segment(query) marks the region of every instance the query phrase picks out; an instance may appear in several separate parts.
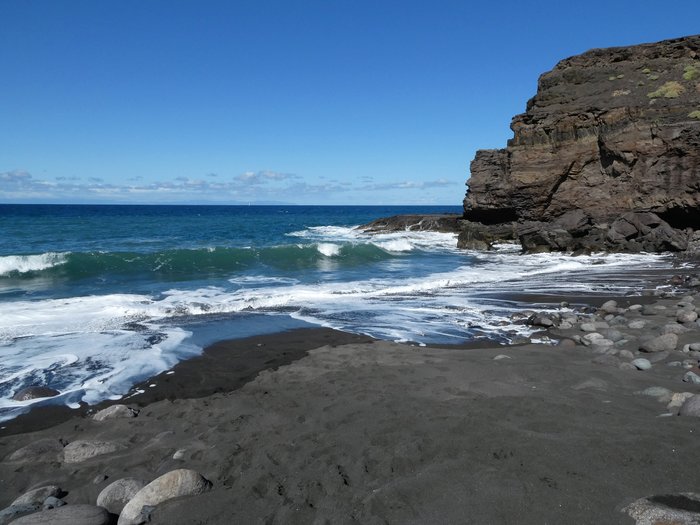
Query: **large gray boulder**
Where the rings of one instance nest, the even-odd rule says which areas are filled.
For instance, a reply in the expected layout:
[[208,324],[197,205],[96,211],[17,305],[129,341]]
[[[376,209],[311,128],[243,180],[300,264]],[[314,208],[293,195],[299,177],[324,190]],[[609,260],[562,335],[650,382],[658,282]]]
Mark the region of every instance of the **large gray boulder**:
[[78,504],[80,505],[68,505],[31,514],[22,517],[12,522],[13,525],[109,525],[112,521],[110,516],[106,509],[91,505]]
[[11,504],[11,506],[27,505],[41,505],[49,496],[58,497],[62,492],[60,487],[56,485],[47,485],[31,490],[14,500]]
[[195,471],[187,469],[177,469],[169,472],[157,478],[140,490],[123,509],[118,521],[118,525],[138,525],[144,522],[142,511],[144,506],[155,506],[163,502],[176,497],[198,495],[210,490],[212,483]]
[[683,416],[700,417],[700,395],[694,395],[691,397],[687,398],[681,407],[679,413],[679,415]]
[[121,513],[124,507],[146,484],[144,481],[133,478],[123,478],[113,482],[103,489],[98,496],[96,502],[98,506],[106,508],[110,513],[118,515]]
[[693,493],[682,493],[678,494],[668,494],[651,496],[639,499],[621,509],[636,521],[636,525],[697,525],[700,521],[700,495]]
[[63,450],[63,458],[65,463],[77,463],[85,461],[95,456],[107,454],[115,452],[124,448],[124,446],[116,442],[102,441],[77,440],[68,444]]
[[643,352],[650,353],[667,351],[671,351],[675,350],[678,344],[678,336],[673,333],[666,333],[644,342],[640,345],[639,350]]
[[12,522],[12,521],[21,516],[34,513],[40,510],[40,506],[36,504],[26,504],[24,505],[12,505],[4,509],[0,510],[0,525],[5,525]]
[[5,461],[16,462],[33,462],[56,461],[63,449],[61,442],[56,439],[46,438],[30,443],[10,454]]
[[677,322],[682,323],[692,323],[698,319],[698,315],[695,311],[688,309],[681,309],[677,314],[676,319],[677,317]]

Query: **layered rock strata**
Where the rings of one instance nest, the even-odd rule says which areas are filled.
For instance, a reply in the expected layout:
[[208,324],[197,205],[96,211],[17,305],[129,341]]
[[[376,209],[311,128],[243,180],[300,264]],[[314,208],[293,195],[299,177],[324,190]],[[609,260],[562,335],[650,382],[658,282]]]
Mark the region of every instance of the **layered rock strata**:
[[465,229],[460,244],[468,248],[476,230],[487,239],[498,238],[504,229],[519,239],[526,251],[607,249],[613,251],[681,251],[694,246],[693,232],[700,229],[700,35],[649,44],[594,50],[564,60],[539,78],[537,94],[528,102],[526,112],[513,118],[511,125],[514,135],[505,149],[478,151],[472,164],[464,206]]

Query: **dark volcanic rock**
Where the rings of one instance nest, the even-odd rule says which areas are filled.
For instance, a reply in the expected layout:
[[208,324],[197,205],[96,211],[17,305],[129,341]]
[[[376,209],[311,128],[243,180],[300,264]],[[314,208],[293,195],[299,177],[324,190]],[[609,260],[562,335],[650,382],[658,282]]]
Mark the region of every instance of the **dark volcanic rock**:
[[472,163],[469,190],[464,202],[465,219],[487,225],[518,222],[518,237],[528,251],[557,250],[678,251],[686,249],[694,229],[700,229],[700,35],[651,44],[594,50],[564,60],[539,78],[537,95],[528,102],[526,113],[514,117],[511,125],[514,135],[504,150],[479,150]]
[[41,386],[33,386],[25,388],[18,391],[13,395],[12,399],[16,401],[25,401],[38,398],[42,398],[53,397],[60,394],[60,392],[52,388]]
[[458,233],[460,230],[459,222],[461,221],[461,216],[453,214],[428,214],[424,215],[399,215],[378,219],[367,224],[359,226],[358,229],[368,233],[375,233],[399,231],[432,231]]
[[487,225],[478,222],[466,221],[459,221],[460,229],[458,239],[458,248],[464,249],[483,250],[492,248],[492,243],[501,240],[512,240],[516,239],[516,232],[511,223]]

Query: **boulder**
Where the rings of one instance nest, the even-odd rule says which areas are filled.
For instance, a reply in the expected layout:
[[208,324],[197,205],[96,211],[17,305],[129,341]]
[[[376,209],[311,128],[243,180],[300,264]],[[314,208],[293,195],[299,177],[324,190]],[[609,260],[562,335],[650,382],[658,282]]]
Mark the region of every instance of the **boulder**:
[[39,462],[56,461],[63,449],[62,443],[56,439],[46,438],[28,444],[9,455],[6,461],[17,462]]
[[618,353],[618,357],[626,359],[631,359],[630,360],[634,358],[634,354],[631,351],[624,349]]
[[46,499],[51,496],[55,497],[60,496],[62,492],[60,487],[56,485],[47,485],[31,490],[14,500],[11,504],[11,506],[27,505],[42,505]]
[[98,506],[106,508],[110,513],[119,515],[125,506],[146,484],[141,480],[133,478],[122,478],[112,483],[103,489],[98,496],[96,502]]
[[696,417],[700,417],[700,393],[687,398],[680,408],[679,415],[684,416]]
[[461,226],[461,230],[458,236],[457,246],[461,249],[472,250],[489,250],[492,246],[493,237],[488,230],[488,228],[478,223],[474,223],[469,221],[462,221]]
[[589,346],[597,342],[605,339],[603,335],[599,333],[595,332],[590,332],[585,335],[581,337],[581,343],[586,346]]
[[698,315],[695,311],[683,309],[678,312],[677,317],[677,321],[680,323],[692,323],[698,319]]
[[700,385],[700,375],[699,375],[692,371],[689,371],[685,373],[683,377],[683,381],[689,383],[697,385]]
[[40,398],[44,398],[53,397],[60,394],[60,392],[51,388],[43,386],[30,386],[17,391],[12,398],[15,401],[25,401]]
[[608,300],[610,301],[607,301],[601,305],[600,310],[606,313],[611,314],[616,314],[618,313],[620,309],[618,307],[617,302],[613,300]]
[[651,369],[652,368],[652,364],[651,363],[648,359],[642,358],[638,358],[631,361],[631,364],[637,368],[638,370],[642,370],[642,371]]
[[122,404],[116,404],[99,411],[92,416],[95,421],[102,421],[110,419],[125,418],[132,418],[137,417],[139,411]]
[[554,327],[559,324],[559,320],[557,314],[541,313],[536,313],[531,316],[527,321],[527,325],[537,326],[547,328]]
[[689,329],[681,324],[675,323],[670,323],[672,324],[667,324],[662,327],[662,334],[666,334],[671,333],[678,335],[688,332]]
[[142,510],[144,506],[155,506],[165,501],[176,497],[198,495],[210,490],[212,484],[198,473],[188,469],[177,469],[169,472],[157,478],[139,491],[126,505],[119,516],[118,525],[136,525],[142,523]]
[[13,525],[111,525],[112,519],[108,512],[104,508],[91,505],[78,504],[76,505],[68,505],[31,514],[22,517],[12,522]]
[[65,446],[63,450],[63,459],[65,463],[77,463],[85,461],[96,456],[113,453],[126,447],[116,442],[102,441],[77,440]]
[[644,342],[640,345],[639,350],[643,352],[651,353],[655,352],[672,351],[676,349],[678,342],[678,336],[673,333],[666,333]]
[[626,513],[635,520],[637,525],[697,525],[700,521],[700,495],[693,493],[682,493],[678,494],[667,494],[651,496],[639,499],[622,509]]
[[604,335],[606,339],[616,342],[623,340],[626,337],[619,330],[613,329],[606,329],[608,330],[604,330],[602,335]]
[[0,510],[0,525],[5,525],[12,522],[17,518],[25,515],[35,513],[40,510],[40,506],[37,504],[26,504],[24,505],[12,505],[4,509]]
[[676,413],[680,408],[688,399],[695,394],[688,392],[684,392],[680,393],[673,393],[671,399],[667,406],[668,409]]
[[546,223],[530,221],[518,225],[517,234],[524,252],[531,253],[538,253],[556,251],[566,251],[571,250],[574,244],[572,235],[567,231]]

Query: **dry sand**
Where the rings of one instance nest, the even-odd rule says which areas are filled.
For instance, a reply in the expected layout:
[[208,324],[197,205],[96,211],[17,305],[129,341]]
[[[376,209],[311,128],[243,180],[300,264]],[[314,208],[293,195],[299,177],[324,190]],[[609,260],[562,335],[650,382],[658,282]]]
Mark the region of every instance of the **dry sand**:
[[137,418],[93,421],[86,412],[44,409],[9,423],[0,440],[0,458],[38,439],[117,441],[123,449],[73,465],[52,458],[24,463],[0,462],[0,509],[32,487],[55,483],[68,492],[64,499],[70,504],[94,502],[102,487],[124,476],[148,480],[176,468],[192,468],[213,482],[213,490],[197,497],[175,499],[158,506],[152,515],[152,524],[268,524],[408,524],[412,523],[539,524],[635,523],[619,509],[637,498],[657,494],[697,491],[700,487],[698,418],[660,417],[666,406],[637,392],[652,385],[698,392],[700,387],[679,383],[678,370],[656,366],[652,375],[593,363],[588,350],[538,345],[475,349],[419,347],[378,341],[325,329],[310,329],[221,343],[207,350],[205,356],[176,366],[174,374],[160,376],[145,385],[146,392],[125,402],[142,410]]

